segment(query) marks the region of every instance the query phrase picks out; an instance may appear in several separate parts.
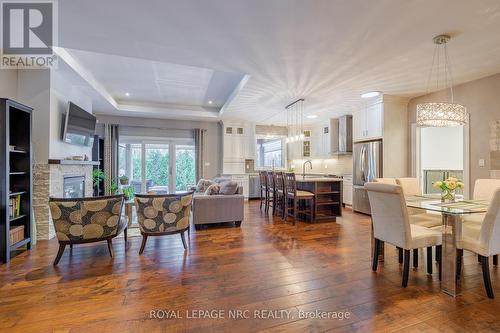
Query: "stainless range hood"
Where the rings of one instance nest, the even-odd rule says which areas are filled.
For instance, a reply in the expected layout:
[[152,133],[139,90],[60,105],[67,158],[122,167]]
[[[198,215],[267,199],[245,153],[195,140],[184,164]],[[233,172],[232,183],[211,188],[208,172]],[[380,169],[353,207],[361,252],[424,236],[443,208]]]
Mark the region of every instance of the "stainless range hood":
[[352,154],[353,148],[352,120],[352,115],[346,115],[336,119],[331,119],[332,131],[332,154],[340,155],[347,154],[345,155]]

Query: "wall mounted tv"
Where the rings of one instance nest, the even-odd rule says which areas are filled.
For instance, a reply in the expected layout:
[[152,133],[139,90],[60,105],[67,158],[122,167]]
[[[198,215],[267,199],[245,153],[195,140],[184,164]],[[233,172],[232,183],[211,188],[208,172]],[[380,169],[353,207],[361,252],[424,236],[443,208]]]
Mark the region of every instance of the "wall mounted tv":
[[96,117],[73,103],[69,101],[67,112],[64,119],[63,134],[62,140],[67,143],[76,145],[89,146],[93,146],[93,137],[95,133],[96,123]]

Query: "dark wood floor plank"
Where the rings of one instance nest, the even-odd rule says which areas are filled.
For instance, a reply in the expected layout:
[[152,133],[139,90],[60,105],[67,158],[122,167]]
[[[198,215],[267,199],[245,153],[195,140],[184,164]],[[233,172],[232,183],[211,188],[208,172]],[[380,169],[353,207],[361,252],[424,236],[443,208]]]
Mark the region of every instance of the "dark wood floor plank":
[[[441,294],[435,266],[433,276],[426,275],[425,265],[410,271],[408,289],[400,288],[402,268],[398,262],[396,249],[386,243],[385,262],[380,262],[378,272],[371,272],[370,221],[367,216],[353,213],[347,208],[337,223],[291,224],[261,213],[256,202],[245,204],[245,219],[240,228],[219,226],[192,232],[186,253],[178,237],[157,237],[148,241],[143,256],[138,256],[141,237],[130,237],[126,250],[122,238],[117,238],[113,243],[115,257],[110,259],[106,243],[85,244],[66,251],[57,267],[51,265],[58,248],[57,240],[40,241],[33,250],[19,253],[8,265],[0,265],[0,331],[13,332],[201,332],[379,332],[395,331],[418,332],[471,331],[499,331],[500,301],[487,299],[482,283],[481,266],[473,255],[465,253],[463,295],[455,299]],[[150,311],[160,309],[185,311],[194,310],[249,310],[250,319],[151,319]],[[347,312],[351,315],[345,320],[301,318],[299,314],[316,311]],[[290,317],[256,319],[254,311],[289,311]],[[491,277],[494,290],[500,295],[500,271],[492,266]],[[418,251],[424,263],[425,251]]]

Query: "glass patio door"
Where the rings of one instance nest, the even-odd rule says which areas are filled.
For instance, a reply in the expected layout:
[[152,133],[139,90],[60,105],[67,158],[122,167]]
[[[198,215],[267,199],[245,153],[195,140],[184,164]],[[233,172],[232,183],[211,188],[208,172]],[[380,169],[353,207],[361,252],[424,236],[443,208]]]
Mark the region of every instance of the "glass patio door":
[[134,187],[135,193],[143,193],[149,191],[158,191],[172,193],[176,191],[185,191],[189,185],[196,185],[195,172],[195,153],[194,144],[187,140],[183,142],[176,141],[150,142],[145,142],[136,141],[131,138],[120,144],[119,171],[120,175],[126,175],[130,180],[130,184]]
[[170,180],[171,176],[170,165],[170,144],[144,144],[145,157],[144,158],[145,164],[144,162],[145,177],[143,178],[145,186],[145,191],[168,192],[170,193]]
[[184,145],[176,144],[175,147],[175,191],[185,191],[188,187],[192,185],[196,185],[195,166],[195,149],[194,145]]

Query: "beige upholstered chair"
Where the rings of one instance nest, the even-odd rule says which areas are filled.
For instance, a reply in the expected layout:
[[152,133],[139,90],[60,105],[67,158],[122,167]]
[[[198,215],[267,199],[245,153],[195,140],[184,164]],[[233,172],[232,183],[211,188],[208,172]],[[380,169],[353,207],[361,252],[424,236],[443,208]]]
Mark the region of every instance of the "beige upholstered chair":
[[[473,199],[476,200],[484,200],[490,202],[492,201],[494,194],[496,190],[500,189],[500,179],[477,179],[474,186]],[[481,223],[484,219],[486,214],[472,214],[463,217],[463,223]]]
[[104,241],[106,240],[108,244],[108,249],[111,257],[113,257],[112,240],[127,227],[128,220],[122,214],[124,199],[123,195],[116,196],[79,198],[49,198],[49,205],[51,214],[59,244],[59,249],[53,265],[57,265],[64,251],[65,246],[69,244],[71,248],[76,244]]
[[[411,208],[408,208],[408,213],[411,215],[415,215],[426,214],[424,221],[420,221],[417,217],[413,222],[425,227],[439,227],[442,225],[441,216],[437,214],[432,214],[426,213],[426,211],[422,209]],[[417,178],[409,177],[395,179],[397,184],[401,186],[405,196],[417,196],[422,195],[422,191]]]
[[482,223],[467,223],[463,224],[462,235],[462,239],[458,247],[478,254],[480,258],[482,265],[484,283],[487,294],[489,298],[494,298],[493,290],[491,284],[489,272],[489,256],[494,256],[500,254],[500,189],[497,189],[489,205],[488,210]]
[[440,252],[441,241],[442,237],[441,232],[412,223],[413,217],[408,214],[404,196],[401,186],[373,182],[364,185],[368,193],[371,207],[373,228],[375,244],[374,248],[372,269],[376,272],[378,264],[378,255],[380,251],[381,242],[387,242],[404,250],[404,261],[402,286],[406,288],[408,281],[410,254],[410,250],[422,248],[427,248],[427,272],[432,275],[432,247],[437,245]]
[[406,177],[404,178],[400,178],[396,179],[396,183],[402,187],[404,195],[408,196],[413,195],[422,195],[422,191],[417,179],[417,178],[410,177]]
[[376,181],[375,182],[386,184],[397,185],[396,179],[394,178],[378,178],[374,180]]
[[135,201],[140,230],[143,237],[139,254],[143,253],[148,236],[153,236],[166,235],[180,233],[184,249],[187,249],[184,232],[188,230],[191,208],[193,197],[193,192],[181,194],[160,195],[136,194]]

